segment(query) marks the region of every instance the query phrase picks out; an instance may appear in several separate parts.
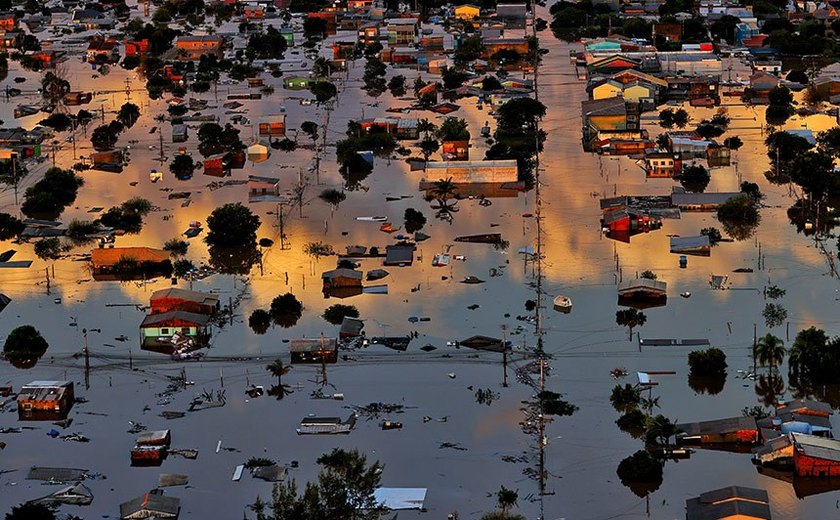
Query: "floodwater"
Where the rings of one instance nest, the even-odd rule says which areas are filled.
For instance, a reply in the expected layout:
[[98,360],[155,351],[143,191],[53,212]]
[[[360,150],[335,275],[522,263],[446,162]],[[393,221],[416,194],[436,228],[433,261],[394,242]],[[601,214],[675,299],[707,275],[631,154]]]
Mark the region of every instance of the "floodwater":
[[[792,203],[786,188],[769,185],[762,176],[768,165],[760,130],[762,111],[728,106],[733,123],[728,135],[739,135],[746,145],[734,155],[738,166],[714,169],[708,190],[737,191],[740,178],[759,183],[768,200],[758,231],[749,241],[719,244],[709,258],[691,257],[685,270],[668,251],[668,234],[691,235],[717,223],[713,213],[690,213],[626,244],[600,235],[598,198],[615,194],[668,194],[674,181],[650,179],[628,158],[601,158],[581,151],[579,105],[586,93],[568,59],[570,47],[544,32],[540,43],[550,51],[540,68],[539,97],[548,107],[543,172],[545,350],[553,356],[546,385],[581,408],[574,416],[554,419],[546,428],[547,493],[540,504],[537,483],[524,472],[536,461],[536,439],[520,432],[521,405],[534,391],[517,381],[512,369],[525,363],[523,346],[534,347],[534,324],[516,319],[534,295],[532,270],[515,251],[535,244],[534,202],[534,193],[495,199],[489,208],[463,199],[452,223],[436,220],[417,188],[421,175],[402,162],[377,159],[373,174],[334,211],[316,197],[322,189],[341,186],[331,146],[316,181],[311,150],[273,151],[269,160],[234,171],[231,179],[245,180],[249,174],[278,176],[290,191],[303,171],[309,182],[301,215],[295,208],[286,219],[289,248],[281,251],[274,203],[251,204],[263,223],[258,235],[276,241],[248,276],[216,275],[194,283],[194,289],[218,292],[224,301],[241,298],[233,324],[216,331],[207,361],[177,362],[139,350],[138,326],[144,315],[129,304],[147,305],[151,292],[171,285],[167,279],[128,283],[92,281],[85,263],[72,257],[49,263],[36,259],[31,244],[2,244],[18,250],[15,259],[34,258],[31,269],[0,271],[0,288],[14,301],[0,316],[0,338],[20,324],[36,325],[50,344],[49,352],[29,371],[0,364],[0,383],[17,386],[36,379],[70,379],[87,402],[74,407],[70,429],[91,438],[87,445],[48,437],[49,424],[31,423],[38,429],[5,435],[0,490],[4,507],[51,493],[54,488],[24,479],[30,465],[82,467],[108,477],[86,482],[96,496],[91,506],[63,508],[84,517],[117,516],[118,504],[155,486],[158,473],[189,474],[190,486],[166,491],[182,499],[182,517],[239,518],[257,496],[270,497],[271,484],[247,477],[231,483],[234,467],[255,455],[301,464],[289,474],[301,484],[317,475],[316,457],[334,447],[357,448],[385,464],[383,486],[429,488],[426,507],[435,519],[457,510],[464,519],[492,510],[499,485],[519,490],[519,512],[536,519],[542,507],[546,519],[684,518],[684,500],[710,489],[736,484],[768,489],[775,518],[823,517],[836,509],[837,492],[797,499],[790,484],[757,474],[747,455],[699,450],[688,460],[666,463],[663,485],[645,501],[620,483],[614,472],[619,462],[642,446],[617,428],[609,399],[612,369],[677,371],[675,376],[657,376],[660,412],[679,422],[739,415],[742,408],[760,403],[751,382],[735,371],[751,368],[750,350],[754,329],[764,335],[762,287],[774,283],[788,292],[781,302],[789,311],[790,339],[783,326],[771,331],[789,341],[798,330],[814,325],[835,333],[838,284],[812,240],[796,233],[785,212]],[[117,246],[160,246],[223,203],[247,200],[245,185],[208,189],[213,179],[198,172],[190,181],[176,181],[158,161],[158,135],[148,133],[165,104],[132,91],[144,114],[118,144],[133,141],[131,163],[122,174],[87,171],[77,202],[63,213],[62,220],[94,218],[91,208],[113,206],[132,196],[147,197],[156,205],[140,233],[117,238]],[[356,222],[354,216],[387,214],[397,226],[409,206],[423,211],[429,221],[413,267],[389,268],[389,295],[359,295],[346,301],[322,297],[319,274],[334,267],[334,258],[311,259],[302,252],[306,243],[320,239],[342,249],[353,244],[384,246],[394,240],[372,223]],[[344,393],[345,401],[311,399],[320,370],[297,366],[283,380],[296,390],[283,400],[246,398],[247,384],[271,385],[275,381],[263,367],[274,358],[288,359],[288,339],[338,334],[320,315],[327,306],[340,302],[358,306],[368,335],[419,335],[403,353],[377,347],[349,353],[328,369],[329,391]],[[686,347],[639,348],[615,322],[617,277],[631,277],[648,268],[670,284],[668,305],[646,311],[647,323],[638,330],[642,338],[705,338],[728,354],[729,374],[724,390],[715,396],[696,394],[687,384]],[[404,423],[403,430],[380,431],[377,420],[361,421],[349,436],[297,436],[294,429],[306,414],[346,416],[348,407],[377,401],[405,404],[405,412],[387,417]],[[385,108],[410,104],[384,95],[374,101],[360,90],[363,62],[353,65],[327,129],[328,143],[341,139],[348,120],[386,115]],[[199,449],[196,461],[171,457],[159,468],[129,467],[130,421],[172,430],[173,446]],[[109,75],[94,79],[86,65],[73,61],[67,68],[74,89],[115,91],[97,95],[88,109],[104,107],[106,122],[126,99],[125,86],[143,87],[136,75],[114,66]],[[252,122],[285,106],[290,130],[308,119],[324,124],[323,110],[298,103],[310,94],[283,90],[281,80],[264,76],[277,92],[261,101],[242,101]],[[298,325],[257,335],[247,326],[247,315],[289,290],[306,305]],[[445,343],[477,334],[500,336],[504,325],[516,349],[504,388],[500,355],[449,348]],[[163,410],[185,410],[194,394],[223,387],[228,404],[168,421],[158,415]],[[471,156],[480,159],[487,145],[477,137],[480,126],[491,117],[468,99],[454,115],[468,119],[474,137]],[[511,246],[504,252],[487,245],[453,243],[455,235],[500,231]],[[445,268],[431,268],[431,257],[449,244],[467,259]],[[162,402],[159,395],[183,368],[193,385]],[[84,384],[82,328],[102,330],[89,333],[92,366],[89,390]],[[571,315],[551,311],[550,298],[561,293],[575,301]],[[729,274],[733,289],[713,292],[707,285],[710,274]],[[72,148],[61,133],[57,164],[67,167],[75,163]],[[820,116],[788,122],[788,127],[827,128],[832,120]],[[188,257],[197,263],[209,260],[201,236],[191,240]],[[213,92],[200,96],[218,106],[242,86],[220,86],[217,104]],[[501,394],[491,405],[475,403],[474,391],[485,387]],[[12,190],[0,192],[0,211],[17,213]],[[26,75],[24,90],[37,82],[37,75],[20,72],[13,63],[7,81]],[[193,192],[187,208],[162,189]],[[15,99],[0,106],[0,118],[10,127]],[[0,413],[0,427],[21,426],[14,413]],[[150,168],[164,169],[164,181],[154,185],[147,179]],[[171,158],[177,149],[164,128],[165,155]],[[487,280],[479,286],[458,283],[469,274]],[[89,154],[89,143],[80,134],[76,154]],[[197,160],[195,129],[185,146]],[[250,145],[252,127],[239,125],[243,141]],[[712,116],[713,110],[692,110],[694,120]],[[361,261],[364,271],[381,267],[376,259]],[[39,178],[35,172],[21,182],[21,192]],[[755,268],[752,274],[731,273],[738,266]],[[410,86],[417,72],[402,69]],[[31,128],[41,115],[19,121]],[[419,349],[428,343],[439,348],[429,354]],[[88,253],[92,245],[72,250],[73,255]],[[214,452],[218,441],[233,451]],[[429,322],[410,323],[412,317],[429,317]],[[412,196],[388,203],[386,196]],[[466,449],[442,448],[444,441]],[[759,246],[765,267],[758,269]]]

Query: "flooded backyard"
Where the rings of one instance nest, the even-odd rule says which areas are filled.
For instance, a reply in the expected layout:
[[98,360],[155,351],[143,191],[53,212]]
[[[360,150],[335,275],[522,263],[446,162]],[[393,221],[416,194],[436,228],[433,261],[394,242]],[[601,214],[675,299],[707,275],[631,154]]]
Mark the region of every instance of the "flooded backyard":
[[[562,43],[545,30],[539,44],[549,50],[537,72],[539,98],[548,108],[540,127],[548,133],[540,160],[542,235],[542,342],[550,366],[544,386],[580,408],[570,417],[554,417],[545,428],[545,494],[534,477],[538,461],[540,436],[523,432],[524,404],[536,391],[522,380],[522,367],[533,362],[537,334],[533,311],[526,310],[526,301],[536,299],[536,268],[519,249],[537,246],[536,193],[532,190],[507,197],[461,199],[451,221],[438,220],[418,187],[424,172],[411,172],[402,158],[376,159],[373,172],[334,209],[317,197],[326,188],[343,189],[333,146],[352,120],[386,116],[386,108],[411,106],[412,99],[370,98],[361,88],[362,62],[351,64],[326,129],[327,148],[316,179],[313,149],[273,150],[265,162],[250,162],[221,180],[197,172],[189,181],[175,180],[166,167],[181,145],[198,160],[196,139],[175,145],[165,133],[163,165],[154,115],[166,112],[166,100],[149,100],[137,73],[113,66],[109,75],[93,78],[88,64],[72,59],[67,76],[74,88],[98,91],[90,107],[103,109],[107,121],[127,99],[141,106],[141,118],[119,140],[131,146],[131,161],[121,174],[87,170],[77,200],[60,216],[63,222],[88,219],[137,195],[154,204],[139,233],[116,237],[116,246],[161,247],[226,202],[247,202],[248,175],[277,177],[288,194],[303,180],[306,186],[301,207],[265,202],[249,204],[262,223],[256,236],[274,241],[248,273],[176,281],[179,288],[217,293],[222,307],[234,305],[232,320],[213,327],[212,344],[202,359],[181,361],[141,349],[138,329],[153,292],[173,286],[167,277],[123,282],[93,280],[86,257],[97,244],[78,245],[56,262],[36,258],[32,242],[1,244],[34,263],[27,269],[0,269],[0,291],[12,300],[0,315],[0,338],[19,325],[35,325],[51,346],[35,367],[21,370],[0,362],[0,386],[19,387],[34,380],[70,380],[79,399],[61,436],[75,432],[90,438],[86,443],[50,437],[51,423],[20,423],[14,410],[0,412],[0,428],[27,428],[0,436],[0,501],[7,506],[49,494],[56,489],[25,477],[30,466],[85,468],[98,477],[84,480],[96,498],[89,507],[63,506],[61,510],[86,518],[118,518],[119,504],[154,487],[161,472],[189,475],[189,486],[168,491],[181,499],[182,518],[254,518],[247,505],[271,496],[271,484],[248,476],[231,482],[234,469],[251,457],[268,457],[285,466],[300,486],[318,476],[317,457],[335,447],[356,448],[384,464],[382,486],[428,488],[424,512],[401,511],[398,518],[477,518],[494,507],[499,485],[519,490],[519,511],[528,518],[597,520],[615,518],[683,519],[686,499],[730,484],[767,489],[774,519],[836,516],[837,490],[800,498],[791,483],[760,474],[746,453],[697,449],[689,459],[665,463],[663,484],[645,499],[623,485],[615,473],[619,462],[644,446],[614,424],[619,415],[610,404],[614,368],[627,369],[619,383],[637,383],[636,372],[676,372],[655,377],[660,413],[679,423],[742,415],[740,410],[764,403],[751,377],[753,336],[766,334],[764,289],[773,284],[785,290],[786,323],[771,330],[789,346],[799,331],[815,325],[833,336],[838,329],[839,281],[814,239],[797,232],[786,213],[794,201],[786,187],[769,184],[762,108],[727,105],[732,122],[725,136],[738,135],[745,145],[732,155],[736,165],[712,169],[708,191],[738,192],[741,181],[757,182],[765,196],[759,228],[748,240],[718,243],[709,257],[690,256],[684,269],[669,248],[669,235],[691,236],[719,224],[713,212],[683,212],[680,219],[665,219],[662,229],[633,236],[628,244],[603,235],[599,199],[619,195],[669,195],[675,180],[647,178],[632,158],[600,156],[582,151],[580,105],[588,96],[568,53],[581,47]],[[397,241],[375,222],[356,221],[356,217],[380,215],[401,226],[406,208],[421,210],[428,219],[411,267],[388,267],[387,294],[360,294],[346,300],[323,296],[321,273],[335,268],[335,257],[307,256],[304,245],[321,240],[340,252],[353,245],[384,247]],[[271,386],[277,380],[264,367],[276,359],[288,360],[290,339],[336,337],[340,329],[320,316],[336,302],[357,306],[367,336],[416,336],[404,353],[379,345],[340,351],[337,363],[326,366],[327,385],[320,365],[297,365],[282,379],[294,392],[282,399],[246,396],[249,385]],[[639,346],[639,338],[705,339],[726,353],[729,367],[725,385],[718,394],[699,393],[688,385],[687,346]],[[617,285],[648,269],[669,285],[667,305],[646,309],[647,322],[632,332],[616,324]],[[282,79],[266,77],[277,92],[260,100],[239,100],[251,121],[284,109],[289,130],[308,120],[326,124],[325,109],[298,101],[313,96],[282,89]],[[130,467],[129,453],[137,433],[128,432],[136,422],[150,430],[171,429],[173,447],[199,450],[195,460],[171,456],[159,467]],[[306,416],[347,417],[353,408],[378,402],[403,405],[402,413],[360,418],[350,435],[298,435],[295,430]],[[273,327],[258,335],[248,326],[248,316],[288,291],[305,305],[301,318],[292,328]],[[494,118],[467,97],[453,115],[467,119],[473,136],[470,155],[480,159],[489,147],[477,130]],[[506,367],[500,353],[454,347],[454,342],[477,335],[508,339],[513,344]],[[61,134],[54,164],[68,168],[93,150],[79,128],[75,147]],[[224,391],[225,405],[166,420],[161,411],[187,411],[194,396],[204,391]],[[785,128],[823,130],[836,124],[829,116],[792,117]],[[202,111],[226,118],[223,100],[240,86],[219,86],[218,93],[192,94],[219,108]],[[189,240],[188,258],[197,264],[210,262],[204,233]],[[500,232],[506,247],[453,241],[457,236]],[[34,90],[41,77],[12,63],[3,89],[17,76],[27,77],[21,90]],[[19,196],[51,166],[52,156],[20,181]],[[0,211],[18,215],[13,188],[0,190]],[[575,303],[570,314],[553,311],[551,298],[563,294]],[[0,104],[0,120],[13,127],[14,99]],[[433,268],[432,257],[444,252],[466,258]],[[642,115],[652,137],[661,132],[654,111]],[[710,289],[711,275],[728,275],[728,290]],[[246,146],[253,142],[254,125],[236,125]],[[687,108],[694,120],[712,117],[716,109]],[[364,258],[360,270],[382,269],[381,258]],[[84,329],[90,352],[89,381],[85,384]],[[382,419],[401,421],[402,430],[381,430]],[[278,209],[284,212],[285,249],[281,249]],[[480,388],[493,391],[490,404],[477,402]],[[313,399],[318,389],[345,399]],[[16,120],[28,129],[44,116]],[[439,123],[443,115],[409,113]],[[151,183],[151,169],[164,172],[161,182]],[[167,390],[183,372],[187,384]],[[396,69],[413,83],[416,70]],[[461,283],[469,275],[485,280],[480,284]],[[174,192],[191,192],[187,199],[168,197]],[[785,387],[780,400],[794,395]]]

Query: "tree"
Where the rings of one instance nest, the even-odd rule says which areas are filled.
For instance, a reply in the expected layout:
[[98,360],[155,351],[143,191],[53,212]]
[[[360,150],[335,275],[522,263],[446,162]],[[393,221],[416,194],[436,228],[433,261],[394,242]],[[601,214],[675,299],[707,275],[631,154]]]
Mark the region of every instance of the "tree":
[[71,86],[67,80],[53,72],[46,72],[41,81],[41,91],[43,99],[52,105],[56,105],[61,102],[66,94],[70,92]]
[[740,186],[740,192],[749,195],[756,203],[760,202],[764,197],[762,193],[758,184],[746,181],[743,181]]
[[683,168],[679,176],[680,183],[688,192],[703,193],[710,182],[710,175],[707,169],[698,164],[693,164]]
[[61,245],[60,241],[56,236],[51,238],[44,238],[34,243],[34,251],[36,255],[43,260],[54,260],[59,258],[61,253]]
[[255,309],[249,317],[248,322],[250,328],[257,334],[265,334],[271,323],[271,316],[269,312],[262,309]]
[[47,342],[42,336],[39,331],[30,325],[22,325],[12,330],[7,337],[3,347],[3,351],[6,358],[15,366],[19,368],[30,368],[36,365],[38,359],[45,354],[49,346]]
[[713,247],[717,245],[722,239],[722,235],[718,229],[713,227],[705,228],[700,230],[701,235],[704,235],[709,237],[710,246]]
[[699,350],[690,352],[688,356],[688,362],[691,374],[700,377],[721,377],[725,376],[727,366],[725,353],[721,350],[717,348],[712,347],[705,350]]
[[189,243],[184,240],[177,238],[172,239],[168,240],[164,243],[163,250],[169,252],[171,256],[175,257],[180,256],[184,256],[187,254]]
[[31,502],[27,502],[17,506],[13,506],[10,512],[5,515],[5,520],[55,520],[56,518],[54,510],[43,504],[38,504]]
[[427,135],[420,141],[419,146],[424,157],[424,161],[428,162],[429,158],[433,153],[437,152],[440,147],[440,143],[435,139],[431,136]]
[[340,325],[343,321],[345,317],[358,318],[360,315],[358,310],[355,306],[339,304],[334,304],[325,310],[322,316],[326,321],[334,325]]
[[469,140],[470,136],[468,124],[466,120],[447,116],[436,132],[438,138],[443,141],[456,141]]
[[195,163],[192,157],[187,154],[177,154],[169,166],[170,171],[178,180],[187,180],[191,178],[195,169]]
[[758,363],[764,366],[769,366],[771,370],[775,368],[777,364],[782,362],[787,352],[781,339],[769,333],[758,339],[755,350],[754,355]]
[[142,228],[143,218],[151,209],[151,203],[147,200],[138,197],[125,202],[119,206],[110,208],[100,216],[99,221],[103,226],[121,230],[130,233],[138,233]]
[[304,121],[300,126],[301,131],[305,133],[315,144],[318,138],[318,129],[319,127],[317,123],[310,121]]
[[245,53],[249,60],[258,59],[282,59],[288,44],[282,33],[272,26],[268,26],[266,32],[262,33],[252,33],[249,37]]
[[543,118],[546,113],[546,109],[545,105],[535,99],[524,97],[515,98],[505,103],[497,109],[497,133],[512,133],[533,132],[536,128],[537,121]]
[[731,198],[719,207],[717,217],[723,226],[725,232],[737,240],[744,240],[750,237],[760,222],[760,214],[755,206],[755,202],[749,195],[743,194]]
[[368,467],[366,457],[357,451],[346,451],[336,448],[331,453],[321,456],[317,461],[323,468],[318,478],[323,506],[327,513],[324,518],[339,518],[351,520],[377,520],[380,516],[383,510],[374,497],[374,490],[379,486],[382,467],[377,461]]
[[287,374],[292,368],[291,366],[286,366],[279,358],[270,364],[266,365],[266,370],[270,372],[273,376],[277,378],[278,382],[278,386],[282,386],[282,376]]
[[657,487],[662,480],[662,463],[655,459],[651,454],[644,450],[639,450],[631,456],[624,459],[620,462],[617,470],[617,474],[622,482],[626,484],[635,483],[656,483]]
[[630,340],[632,338],[632,334],[635,327],[643,326],[646,322],[646,315],[642,312],[634,308],[618,310],[616,313],[616,323],[620,326],[625,326],[628,328]]
[[800,385],[822,385],[835,383],[837,374],[840,369],[840,339],[828,337],[824,330],[811,327],[798,333],[790,350],[788,360],[791,382],[795,382]]
[[291,293],[285,293],[274,298],[271,303],[270,312],[272,319],[281,326],[288,327],[295,324],[302,314],[303,306],[301,302]]
[[412,208],[407,208],[404,213],[404,222],[406,233],[413,233],[422,229],[425,225],[427,220],[423,213]]
[[95,150],[100,151],[112,150],[118,140],[120,132],[117,126],[109,124],[110,125],[101,125],[94,129],[91,135],[91,142]]
[[319,196],[320,199],[330,205],[333,210],[337,208],[342,201],[346,200],[346,194],[342,191],[330,188],[323,190]]
[[731,150],[736,150],[740,149],[743,145],[743,141],[737,136],[731,136],[724,139],[723,145]]
[[338,92],[336,86],[332,83],[328,81],[316,81],[310,84],[310,90],[315,97],[318,104],[323,104],[336,97]]
[[640,403],[641,394],[639,388],[626,383],[623,387],[618,383],[611,392],[610,401],[612,405],[617,411],[624,412],[637,408]]
[[388,84],[388,88],[391,93],[393,97],[403,97],[406,93],[406,80],[405,76],[401,75],[396,75],[389,80]]
[[663,415],[659,414],[654,417],[648,417],[646,421],[646,430],[645,435],[647,443],[651,444],[668,445],[670,438],[677,434],[679,430],[671,420]]
[[787,319],[788,315],[787,310],[782,305],[773,303],[767,303],[762,313],[768,328],[773,328],[781,325]]
[[14,216],[6,213],[0,213],[0,241],[10,240],[15,238],[21,234],[25,228],[25,224]]
[[511,508],[517,506],[518,496],[518,492],[507,488],[503,485],[502,485],[496,495],[498,505],[505,516]]
[[128,128],[131,128],[140,116],[140,111],[138,106],[132,103],[125,103],[120,108],[116,117],[119,122],[120,122]]
[[249,244],[253,244],[256,240],[256,232],[260,226],[260,218],[252,213],[251,210],[239,203],[229,203],[215,209],[207,219],[209,231],[205,239],[210,246],[227,247],[236,247]]
[[644,270],[639,276],[639,278],[652,280],[656,280],[658,278],[656,274],[652,271],[648,270]]
[[84,184],[84,180],[72,171],[53,167],[48,169],[42,179],[26,190],[21,208],[22,213],[33,218],[57,219],[66,206],[70,205],[75,201],[79,187]]
[[[378,462],[368,465],[366,457],[356,450],[347,451],[336,448],[328,454],[321,456],[317,461],[322,467],[316,482],[308,482],[302,495],[298,495],[297,484],[293,479],[274,487],[271,507],[274,520],[309,519],[377,520],[384,511],[374,498],[374,490],[379,486],[382,467]],[[252,506],[260,519],[258,510],[264,510],[265,506],[259,501]]]
[[833,156],[826,152],[811,150],[792,158],[786,167],[786,171],[791,181],[800,186],[809,197],[811,201],[820,201],[840,193],[840,174],[835,172]]

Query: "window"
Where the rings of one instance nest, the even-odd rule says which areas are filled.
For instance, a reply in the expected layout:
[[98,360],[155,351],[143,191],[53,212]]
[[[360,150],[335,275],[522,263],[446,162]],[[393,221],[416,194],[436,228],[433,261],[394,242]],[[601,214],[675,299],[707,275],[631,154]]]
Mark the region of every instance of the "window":
[[181,330],[181,334],[188,335],[190,332],[190,328],[188,327],[182,327]]
[[161,334],[164,335],[168,335],[169,333],[169,329],[167,328],[162,328],[161,330]]

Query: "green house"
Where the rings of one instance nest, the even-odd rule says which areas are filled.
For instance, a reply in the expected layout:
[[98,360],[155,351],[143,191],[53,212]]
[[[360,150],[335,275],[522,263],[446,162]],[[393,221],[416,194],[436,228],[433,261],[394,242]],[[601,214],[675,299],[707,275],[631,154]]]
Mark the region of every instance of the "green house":
[[310,83],[309,78],[301,77],[292,77],[284,79],[284,88],[294,90],[304,90],[309,89]]
[[184,347],[198,348],[203,346],[209,336],[210,317],[206,315],[184,311],[171,311],[146,316],[140,326],[142,349],[161,352],[170,353]]

